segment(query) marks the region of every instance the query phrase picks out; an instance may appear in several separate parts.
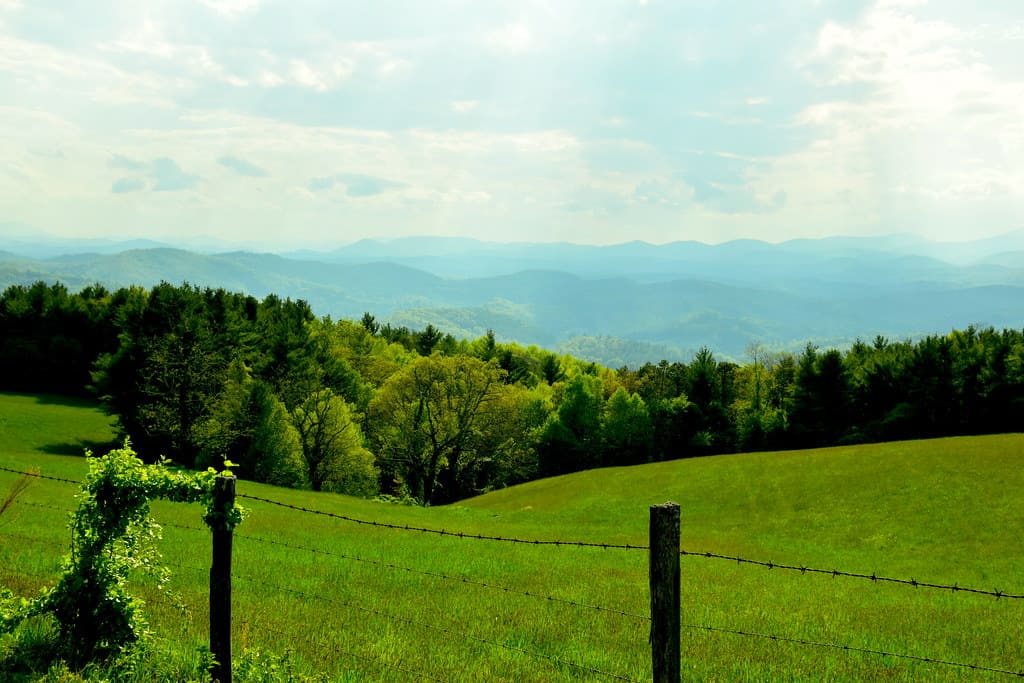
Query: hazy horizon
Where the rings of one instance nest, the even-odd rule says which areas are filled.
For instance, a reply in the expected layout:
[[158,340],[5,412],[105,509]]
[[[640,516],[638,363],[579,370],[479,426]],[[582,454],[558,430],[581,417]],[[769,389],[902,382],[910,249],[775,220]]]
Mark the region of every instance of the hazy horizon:
[[61,235],[35,230],[11,230],[0,222],[0,250],[7,244],[19,243],[44,245],[54,244],[92,243],[114,245],[138,243],[144,245],[135,248],[147,248],[151,244],[188,250],[207,251],[211,249],[237,250],[273,253],[284,253],[304,251],[324,253],[366,243],[392,244],[423,239],[441,242],[449,240],[465,240],[485,245],[508,246],[544,246],[565,245],[585,247],[617,247],[632,244],[640,244],[657,247],[689,242],[715,247],[740,242],[757,242],[777,246],[792,242],[807,240],[899,241],[909,245],[916,243],[939,245],[971,244],[1006,238],[1016,238],[1024,245],[1024,228],[1013,229],[986,236],[964,236],[945,239],[909,232],[898,232],[869,235],[838,234],[815,237],[786,237],[775,240],[750,237],[737,237],[715,241],[696,239],[685,239],[657,242],[641,239],[628,239],[600,244],[560,239],[492,239],[461,235],[444,235],[410,234],[394,236],[377,235],[332,242],[310,242],[297,245],[264,241],[257,239],[223,239],[216,236],[196,235],[139,236],[109,236]]

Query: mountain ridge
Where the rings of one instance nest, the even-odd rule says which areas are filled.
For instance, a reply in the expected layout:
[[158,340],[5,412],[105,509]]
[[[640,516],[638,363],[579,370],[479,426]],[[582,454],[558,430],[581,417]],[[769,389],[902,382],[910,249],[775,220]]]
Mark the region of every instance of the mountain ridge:
[[[810,342],[845,343],[879,334],[900,338],[943,332],[975,323],[1018,328],[1024,320],[1024,267],[997,255],[978,265],[956,266],[924,254],[850,249],[847,241],[811,241],[787,246],[753,242],[675,247],[634,242],[612,247],[538,246],[535,254],[522,245],[495,246],[497,254],[525,253],[526,268],[506,272],[517,260],[500,257],[491,262],[475,246],[489,244],[462,238],[456,243],[472,250],[436,258],[436,264],[467,262],[464,271],[492,270],[487,276],[454,277],[451,269],[434,272],[412,264],[417,259],[389,258],[374,245],[364,261],[330,262],[239,250],[206,254],[165,246],[99,254],[66,254],[38,260],[0,252],[0,286],[59,280],[74,290],[98,281],[109,287],[156,284],[162,280],[241,291],[260,298],[270,294],[307,300],[318,315],[355,319],[368,311],[384,322],[420,327],[428,323],[459,336],[476,337],[493,328],[499,339],[555,349],[600,346],[593,339],[605,339],[612,355],[594,352],[589,361],[657,362],[656,349],[674,349],[680,361],[705,344],[724,357],[741,358],[750,342],[793,351]],[[655,254],[654,262],[624,259],[622,250]],[[704,258],[692,257],[695,248]]]

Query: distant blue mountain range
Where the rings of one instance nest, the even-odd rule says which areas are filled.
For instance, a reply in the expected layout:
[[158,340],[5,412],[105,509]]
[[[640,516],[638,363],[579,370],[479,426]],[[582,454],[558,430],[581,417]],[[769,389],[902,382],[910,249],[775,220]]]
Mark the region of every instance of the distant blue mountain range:
[[357,319],[366,310],[383,320],[420,329],[428,323],[457,336],[476,337],[493,328],[498,338],[565,351],[612,366],[661,360],[686,360],[704,344],[724,357],[742,358],[749,343],[758,342],[771,348],[797,350],[809,341],[824,346],[848,344],[858,337],[914,337],[977,324],[1024,328],[1024,230],[997,238],[956,244],[930,242],[911,236],[798,240],[777,244],[748,240],[712,245],[689,241],[660,245],[634,242],[611,246],[556,244],[491,243],[459,238],[407,238],[388,242],[366,240],[329,252],[296,251],[284,255],[246,252],[201,253],[148,242],[0,240],[0,286],[58,280],[75,289],[97,281],[111,287],[135,284],[150,286],[163,280],[242,291],[261,297],[271,293],[308,300],[318,314]]

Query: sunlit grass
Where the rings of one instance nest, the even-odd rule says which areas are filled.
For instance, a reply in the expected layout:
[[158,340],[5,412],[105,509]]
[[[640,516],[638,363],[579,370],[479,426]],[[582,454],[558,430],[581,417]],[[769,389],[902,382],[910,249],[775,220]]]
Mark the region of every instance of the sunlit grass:
[[[1024,523],[1020,511],[1024,435],[1004,435],[784,453],[737,455],[587,472],[529,483],[447,507],[423,509],[239,482],[239,492],[363,519],[492,535],[647,545],[647,507],[672,499],[682,504],[682,547],[787,563],[1024,593]],[[236,534],[234,558],[234,649],[286,654],[297,671],[325,673],[330,680],[416,680],[415,672],[450,681],[603,680],[597,670],[640,680],[650,679],[646,621],[339,557],[345,555],[644,615],[648,611],[647,556],[643,551],[516,545],[375,528],[243,500],[251,512]],[[736,565],[719,560],[683,557],[682,621],[1017,670],[1024,667],[1021,602]],[[682,636],[684,680],[995,680],[998,675],[684,628]],[[161,547],[175,574],[169,596],[159,594],[148,581],[139,583],[153,629],[180,671],[196,661],[207,632],[207,590],[210,544],[199,506],[156,503],[153,512],[166,526]],[[66,512],[74,505],[75,486],[36,480],[0,520],[0,583],[28,596],[56,575],[58,558],[67,548]],[[44,474],[80,479],[87,470],[83,459],[42,450],[49,443],[100,442],[111,437],[105,417],[89,407],[47,405],[25,397],[0,396],[0,464],[10,467],[38,466]],[[259,537],[322,551],[317,553],[259,542]],[[17,476],[1,474],[0,492],[8,490]]]

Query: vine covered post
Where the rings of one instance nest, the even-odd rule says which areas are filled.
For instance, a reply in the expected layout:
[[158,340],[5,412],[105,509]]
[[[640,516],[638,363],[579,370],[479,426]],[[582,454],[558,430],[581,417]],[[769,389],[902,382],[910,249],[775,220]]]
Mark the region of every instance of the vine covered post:
[[661,505],[651,505],[650,510],[649,545],[650,570],[651,626],[652,670],[654,683],[679,683],[681,670],[680,625],[680,506],[676,503],[668,502]]
[[212,561],[210,573],[210,647],[215,663],[211,671],[212,679],[221,683],[232,683],[231,650],[231,565],[233,530],[230,514],[234,507],[236,477],[221,475],[215,479],[211,512],[209,519],[212,532]]

